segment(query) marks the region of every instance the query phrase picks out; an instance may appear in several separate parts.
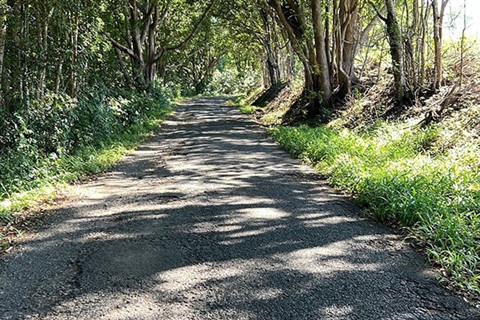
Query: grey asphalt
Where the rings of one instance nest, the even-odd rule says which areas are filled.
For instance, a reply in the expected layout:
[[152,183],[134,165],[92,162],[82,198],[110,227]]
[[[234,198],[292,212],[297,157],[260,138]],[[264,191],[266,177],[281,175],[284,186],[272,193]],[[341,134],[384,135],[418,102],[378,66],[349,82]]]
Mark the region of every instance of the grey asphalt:
[[346,198],[330,188],[307,167],[292,159],[264,133],[263,129],[233,108],[225,105],[223,98],[204,98],[183,103],[156,134],[112,170],[78,187],[49,217],[45,228],[27,237],[14,252],[0,259],[0,319],[480,319],[479,313],[460,298],[439,286],[421,255],[410,249],[394,231],[380,224],[361,217],[361,211]]

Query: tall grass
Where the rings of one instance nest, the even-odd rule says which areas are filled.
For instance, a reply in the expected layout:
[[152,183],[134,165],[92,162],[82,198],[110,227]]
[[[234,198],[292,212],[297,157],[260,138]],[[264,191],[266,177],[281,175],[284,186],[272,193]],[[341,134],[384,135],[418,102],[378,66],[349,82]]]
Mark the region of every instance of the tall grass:
[[327,176],[334,186],[352,192],[360,204],[364,206],[380,220],[401,224],[410,230],[411,237],[421,243],[427,250],[429,258],[443,268],[445,273],[454,278],[457,285],[480,293],[480,152],[476,143],[466,144],[455,147],[445,148],[445,142],[442,138],[448,129],[438,126],[420,130],[399,123],[393,124],[379,123],[367,133],[360,133],[345,129],[335,131],[327,126],[310,126],[305,124],[293,127],[276,127],[269,130],[270,134],[289,151],[291,155],[315,166],[316,170]]

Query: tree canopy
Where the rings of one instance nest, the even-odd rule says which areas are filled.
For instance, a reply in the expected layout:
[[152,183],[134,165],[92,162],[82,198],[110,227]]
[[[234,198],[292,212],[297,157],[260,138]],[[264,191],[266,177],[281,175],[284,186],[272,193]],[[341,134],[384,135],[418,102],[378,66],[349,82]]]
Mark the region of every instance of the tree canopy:
[[[310,115],[316,115],[351,94],[352,84],[359,83],[358,68],[365,69],[365,63],[372,63],[371,55],[388,44],[396,99],[399,104],[411,101],[420,92],[428,89],[437,90],[444,84],[442,60],[443,21],[448,0],[423,1],[419,0],[400,1],[388,0],[284,0],[238,1],[216,0],[193,1],[185,0],[104,0],[100,1],[2,0],[0,4],[0,51],[1,105],[8,113],[13,113],[33,99],[40,99],[48,92],[58,94],[63,93],[75,97],[93,86],[119,87],[146,90],[156,83],[174,83],[185,92],[202,93],[207,89],[215,70],[236,69],[236,77],[243,77],[247,71],[263,77],[262,85],[276,85],[295,75],[303,80],[305,88],[306,110]],[[299,76],[295,64],[300,65],[302,71]]]

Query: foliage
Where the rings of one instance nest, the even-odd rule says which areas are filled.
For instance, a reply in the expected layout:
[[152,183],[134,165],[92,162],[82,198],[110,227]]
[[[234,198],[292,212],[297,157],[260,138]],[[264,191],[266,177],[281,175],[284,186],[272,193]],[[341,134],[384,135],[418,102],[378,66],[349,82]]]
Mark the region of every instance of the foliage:
[[15,118],[3,125],[8,126],[1,136],[5,144],[0,154],[0,188],[0,200],[8,199],[19,193],[60,181],[69,182],[87,174],[97,173],[114,164],[125,151],[131,148],[146,134],[156,127],[161,119],[171,110],[171,106],[162,89],[153,87],[148,94],[125,91],[120,93],[112,93],[105,89],[92,92],[88,100],[77,101],[63,96],[50,96],[42,101],[38,101],[31,108],[17,113]]
[[432,127],[420,130],[396,123],[392,124],[381,122],[364,135],[346,129],[339,131],[330,129],[326,126],[310,126],[305,124],[293,127],[277,127],[270,130],[270,134],[277,140],[294,156],[314,165],[319,172],[326,175],[331,183],[337,187],[352,192],[359,203],[365,206],[380,220],[395,223],[400,222],[412,232],[412,237],[426,247],[430,258],[441,265],[447,274],[453,277],[458,285],[479,292],[480,234],[480,156],[478,143],[437,153],[442,147],[443,142],[441,137],[450,131],[445,127]]
[[247,72],[239,71],[233,68],[229,68],[222,71],[216,69],[213,73],[211,82],[207,85],[206,92],[210,94],[237,94],[250,91],[258,82],[258,74],[253,71],[255,70],[250,70]]
[[261,111],[262,109],[262,108],[254,106],[248,105],[240,105],[239,108],[240,112],[244,114],[253,114],[258,111]]

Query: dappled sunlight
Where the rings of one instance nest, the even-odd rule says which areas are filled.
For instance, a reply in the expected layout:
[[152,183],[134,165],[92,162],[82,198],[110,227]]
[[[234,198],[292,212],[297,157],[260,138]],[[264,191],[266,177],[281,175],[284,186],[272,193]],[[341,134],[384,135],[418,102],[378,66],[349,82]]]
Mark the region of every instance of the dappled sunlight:
[[273,219],[273,220],[285,218],[290,216],[290,214],[275,208],[265,207],[263,207],[258,208],[248,208],[240,210],[238,211],[247,219],[253,219],[268,220]]
[[239,261],[239,263],[227,265],[223,264],[222,263],[221,268],[216,268],[214,269],[212,264],[208,264],[188,266],[164,272],[156,276],[155,278],[159,283],[154,288],[155,290],[169,292],[169,291],[176,292],[181,292],[186,291],[209,281],[217,281],[227,279],[233,277],[239,277],[249,272],[249,268],[245,268],[245,264]]
[[273,231],[277,229],[276,227],[267,227],[263,228],[259,228],[255,230],[253,230],[237,232],[230,234],[226,237],[230,238],[234,238],[233,239],[237,238],[241,238],[250,237]]
[[[339,243],[333,243],[325,246],[308,248],[295,251],[290,253],[277,256],[277,259],[281,259],[290,268],[301,272],[314,273],[320,273],[324,276],[334,277],[338,272],[345,271],[357,272],[366,271],[381,271],[385,266],[383,261],[368,263],[361,263],[361,259],[356,256],[358,254],[350,242],[341,242]],[[343,252],[343,256],[338,254]]]
[[258,290],[253,293],[253,299],[258,300],[270,300],[277,299],[281,298],[283,294],[283,290],[282,290],[278,288],[268,288],[266,289],[262,289]]
[[[240,130],[245,126],[255,126],[230,108],[213,105],[207,100],[198,104],[187,104],[178,116],[167,123],[159,135],[148,140],[137,152],[106,174],[78,187],[75,196],[61,209],[55,225],[26,240],[21,254],[5,265],[0,284],[0,298],[9,315],[16,315],[22,304],[1,295],[7,288],[11,295],[35,298],[36,308],[24,312],[29,316],[46,319],[53,314],[79,319],[120,319],[328,319],[362,318],[395,319],[395,315],[417,314],[421,307],[439,315],[447,302],[425,302],[418,297],[430,294],[431,275],[424,271],[422,257],[413,253],[397,254],[401,247],[389,229],[357,217],[358,209],[317,179],[310,168],[300,166],[273,143],[253,130]],[[60,286],[65,293],[52,299],[52,292],[57,292]],[[441,293],[439,301],[452,298]]]
[[[313,228],[325,227],[329,225],[338,224],[339,222],[339,217],[337,216],[330,216],[323,214],[323,217],[311,217],[307,219],[300,219],[304,225],[308,227]],[[344,217],[340,220],[343,222],[352,222],[356,221],[354,218]]]
[[333,305],[331,306],[325,307],[321,312],[322,315],[328,319],[347,319],[354,315],[354,311],[353,307],[349,306],[339,306]]

